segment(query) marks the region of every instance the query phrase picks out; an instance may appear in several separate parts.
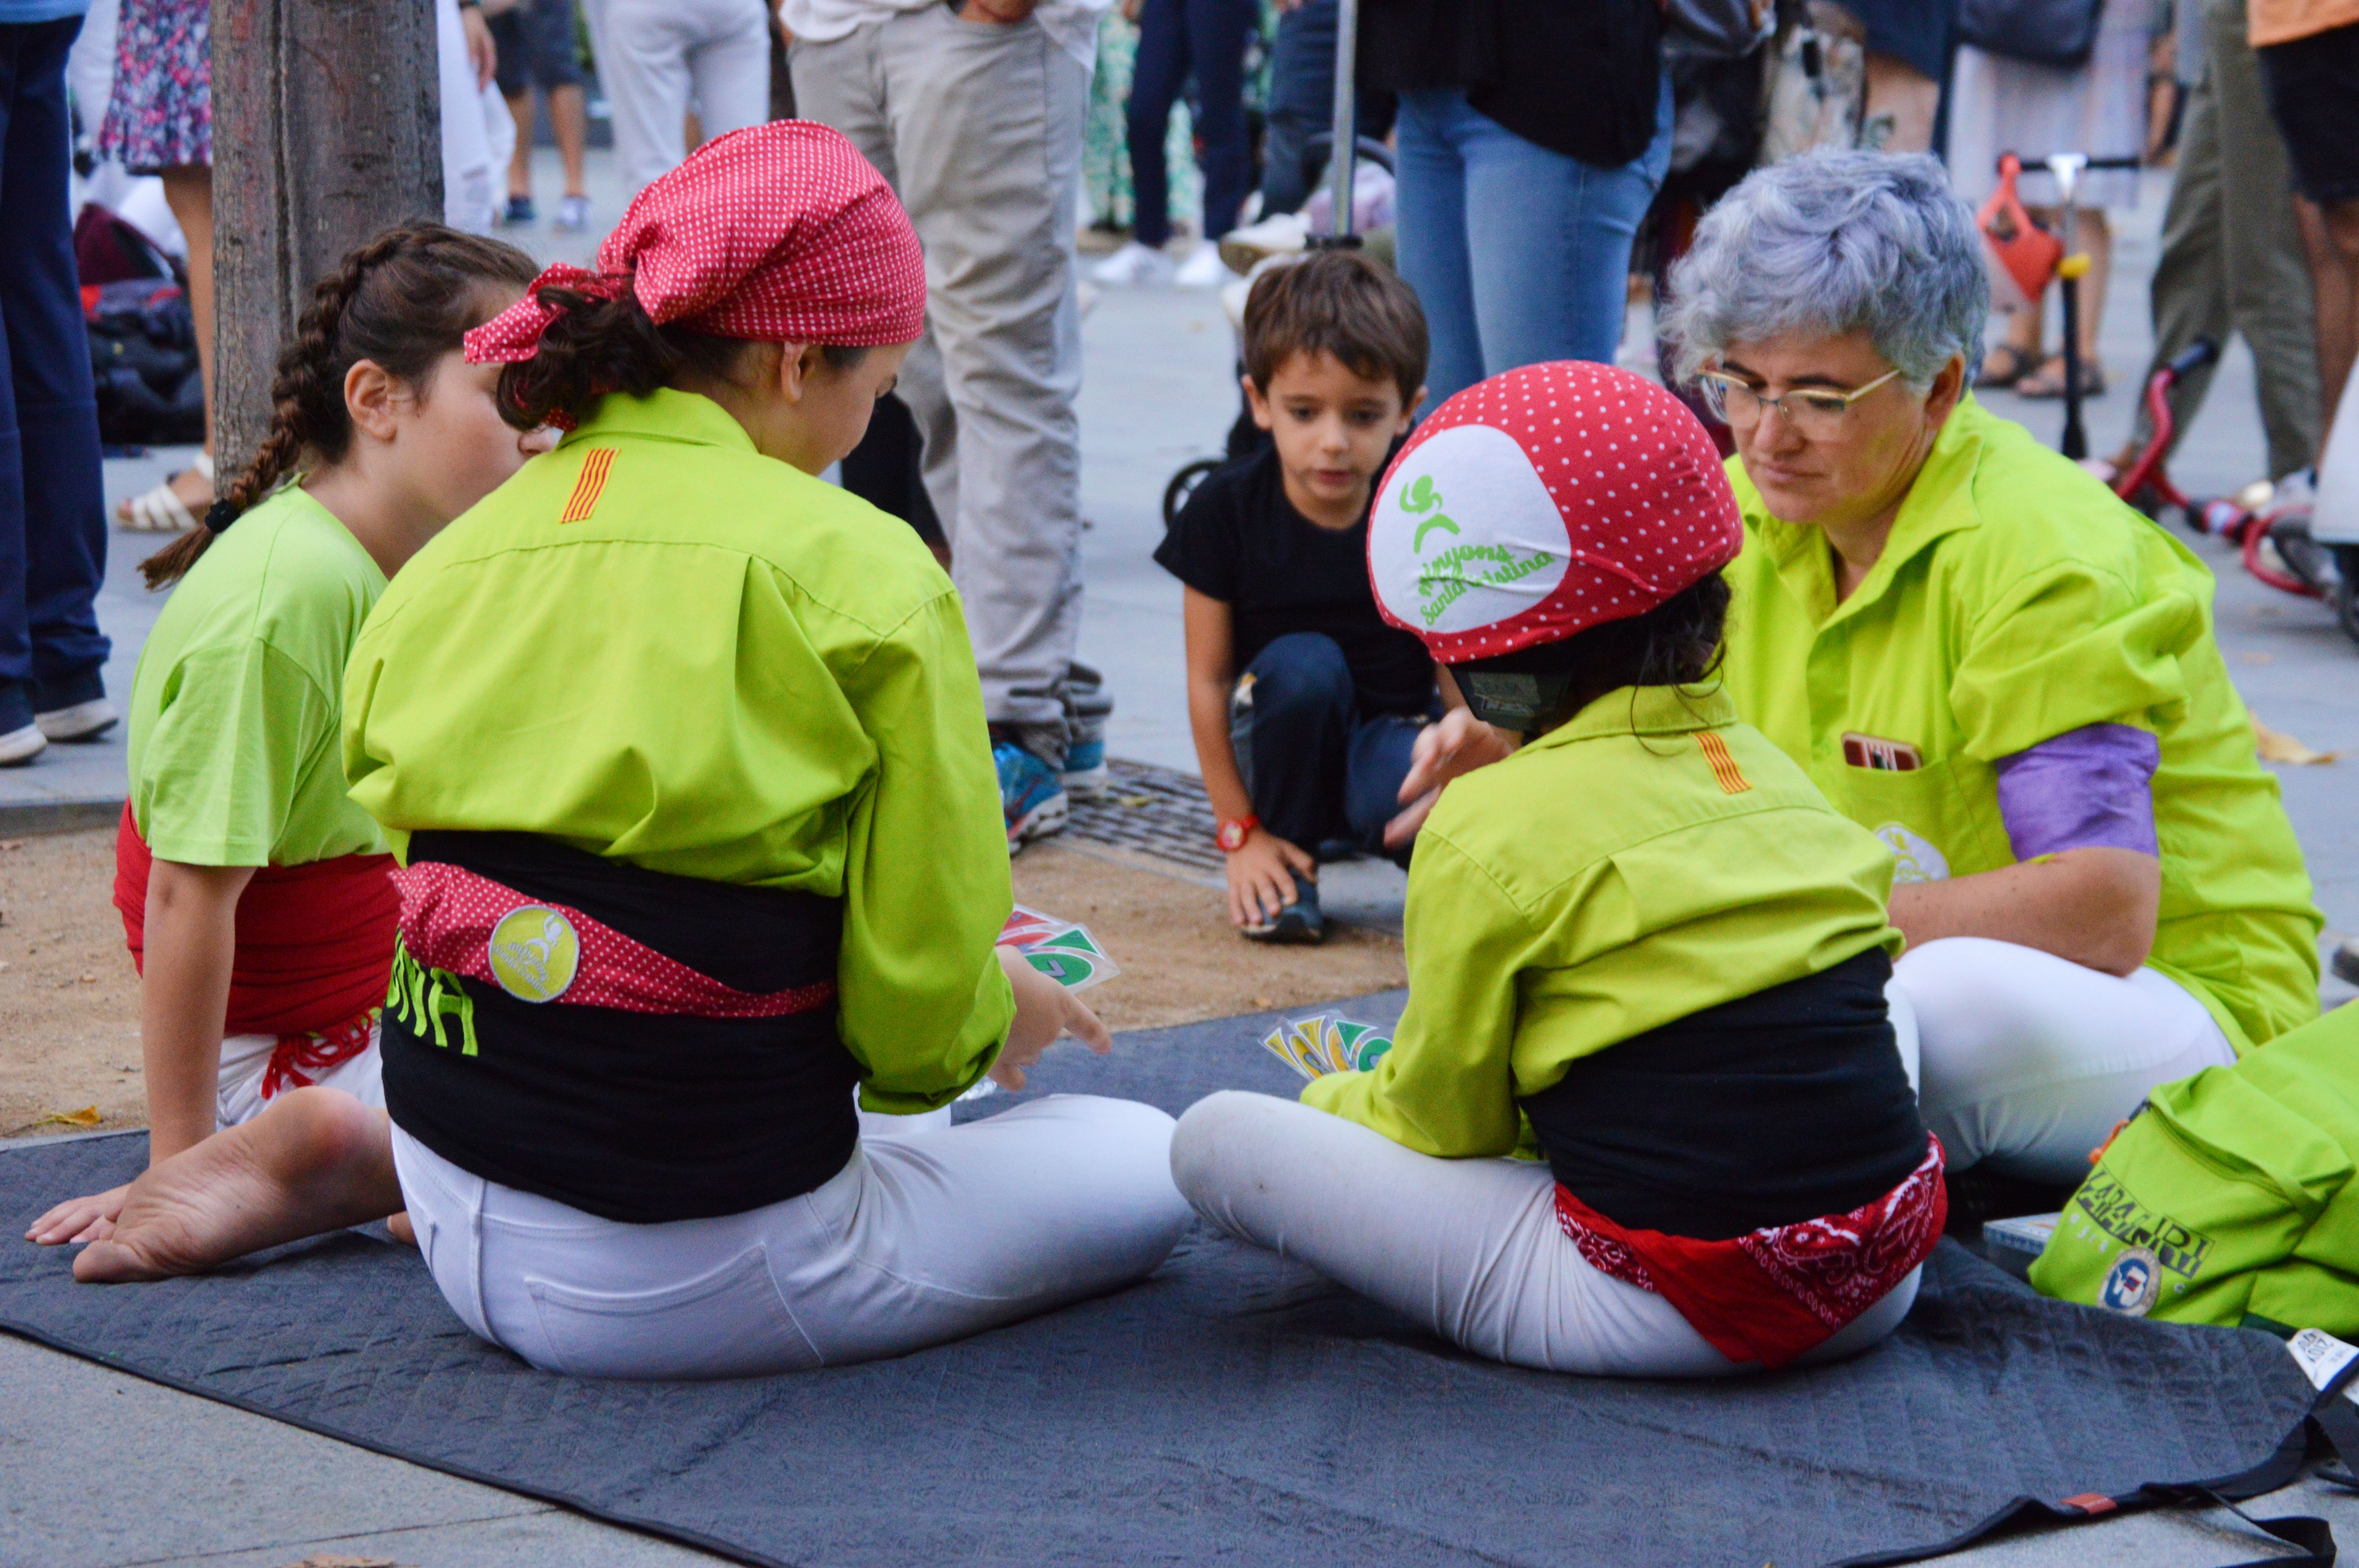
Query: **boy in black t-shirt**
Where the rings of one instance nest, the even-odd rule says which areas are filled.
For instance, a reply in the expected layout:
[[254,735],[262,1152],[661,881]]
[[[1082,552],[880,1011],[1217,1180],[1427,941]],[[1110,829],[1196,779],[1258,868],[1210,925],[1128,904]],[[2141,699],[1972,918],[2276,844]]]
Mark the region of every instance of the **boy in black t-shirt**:
[[1366,575],[1367,513],[1375,485],[1423,397],[1428,334],[1415,295],[1388,269],[1352,251],[1323,251],[1265,274],[1254,286],[1244,319],[1245,393],[1256,422],[1273,436],[1274,447],[1216,470],[1195,491],[1154,558],[1183,582],[1190,720],[1207,792],[1220,823],[1232,919],[1249,938],[1314,943],[1324,935],[1315,881],[1322,844],[1380,850],[1420,725],[1440,709],[1435,669],[1419,639],[1381,621]]

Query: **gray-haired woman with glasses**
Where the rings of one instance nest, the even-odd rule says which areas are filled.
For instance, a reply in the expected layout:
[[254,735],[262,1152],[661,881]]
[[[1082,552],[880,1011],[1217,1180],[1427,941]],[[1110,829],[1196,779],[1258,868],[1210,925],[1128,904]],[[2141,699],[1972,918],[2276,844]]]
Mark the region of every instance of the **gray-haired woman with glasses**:
[[1911,943],[1893,982],[1919,1024],[1923,1113],[1959,1169],[1986,1158],[2006,1174],[2075,1184],[2090,1152],[2156,1084],[2225,1063],[2318,1013],[2317,913],[2299,852],[2212,636],[2207,568],[2078,467],[1975,404],[1964,383],[1981,345],[1988,297],[1980,235],[1933,159],[1835,152],[1757,170],[1708,215],[1673,275],[1665,333],[1737,442],[1730,470],[1747,525],[1734,585],[1725,678],[1742,713],[1810,771],[1832,802],[1891,847],[1897,873],[1889,916]]

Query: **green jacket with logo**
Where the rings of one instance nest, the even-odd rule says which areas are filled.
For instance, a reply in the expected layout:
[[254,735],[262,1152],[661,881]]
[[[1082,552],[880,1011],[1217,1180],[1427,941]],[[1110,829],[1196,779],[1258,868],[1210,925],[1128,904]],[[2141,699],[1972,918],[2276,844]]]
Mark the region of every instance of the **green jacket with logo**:
[[946,1103],[983,1074],[1004,1040],[1014,1001],[994,946],[1013,899],[979,677],[955,589],[908,528],[847,492],[756,452],[743,427],[711,399],[667,389],[644,399],[610,395],[594,416],[452,524],[400,571],[364,624],[345,673],[342,755],[353,795],[406,854],[408,832],[428,828],[532,832],[664,873],[811,892],[842,901],[838,1028],[865,1074],[861,1097],[870,1109],[908,1114]]
[[2152,1091],[2143,1110],[2112,1141],[2060,1216],[2055,1235],[2030,1271],[2034,1286],[2049,1295],[2169,1321],[2288,1329],[2316,1327],[2346,1338],[2359,1336],[2359,1004],[2350,1004],[2283,1036],[2230,1066],[2213,1067]]
[[[1820,530],[1774,519],[1734,458],[1728,470],[1745,514],[1746,545],[1733,566],[1726,680],[1740,712],[1806,769],[1837,808],[1886,841],[1904,881],[1970,875],[2016,861],[1998,807],[1995,763],[2060,734],[2100,722],[2135,726],[2158,736],[2161,761],[2151,785],[2163,882],[2151,965],[2202,1000],[2240,1054],[2317,1016],[2319,911],[2275,780],[2257,762],[2249,719],[2230,681],[2212,631],[2212,577],[2200,560],[2087,473],[1966,397],[1946,423],[1897,516],[1884,554],[1849,600],[1836,603],[1831,548]],[[1845,734],[1907,744],[1923,758],[1916,771],[1879,771],[1845,762]]]
[[1418,1152],[1447,1157],[1507,1154],[1519,1145],[1519,1100],[1557,1084],[1572,1062],[1701,1010],[1824,970],[1875,946],[1899,946],[1885,917],[1893,862],[1875,839],[1829,809],[1819,790],[1717,692],[1646,687],[1613,691],[1504,761],[1451,783],[1420,832],[1409,875],[1404,930],[1410,994],[1391,1049],[1372,1070],[1321,1076],[1302,1091],[1304,1102],[1367,1126]]

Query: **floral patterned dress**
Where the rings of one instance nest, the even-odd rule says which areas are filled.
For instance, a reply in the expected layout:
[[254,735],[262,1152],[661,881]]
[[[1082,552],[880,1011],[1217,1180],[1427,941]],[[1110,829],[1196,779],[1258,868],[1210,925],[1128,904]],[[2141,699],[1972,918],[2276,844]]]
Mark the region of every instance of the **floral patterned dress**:
[[211,165],[209,0],[123,0],[118,26],[117,58],[114,89],[96,147],[100,158],[118,158],[132,174],[151,174],[174,167]]

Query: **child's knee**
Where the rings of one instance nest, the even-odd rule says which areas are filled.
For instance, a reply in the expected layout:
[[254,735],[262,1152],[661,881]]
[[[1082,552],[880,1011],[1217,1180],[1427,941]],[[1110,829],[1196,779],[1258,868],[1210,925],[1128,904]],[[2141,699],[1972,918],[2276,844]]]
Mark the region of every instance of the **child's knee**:
[[1348,710],[1356,697],[1349,665],[1338,643],[1321,633],[1292,633],[1273,640],[1256,655],[1250,667],[1255,682],[1252,691],[1252,706],[1256,719],[1301,716],[1323,709]]

